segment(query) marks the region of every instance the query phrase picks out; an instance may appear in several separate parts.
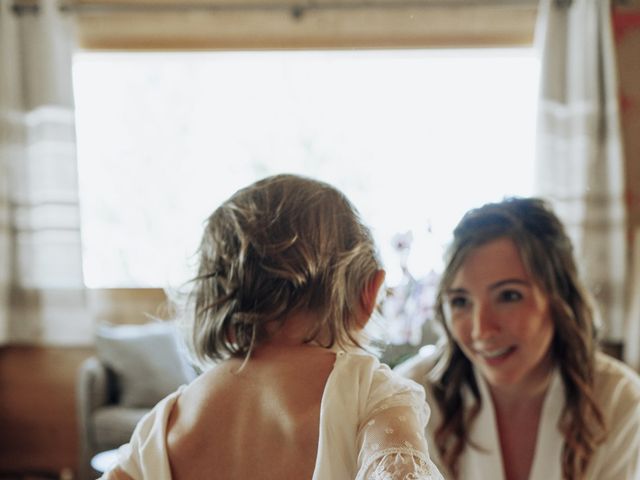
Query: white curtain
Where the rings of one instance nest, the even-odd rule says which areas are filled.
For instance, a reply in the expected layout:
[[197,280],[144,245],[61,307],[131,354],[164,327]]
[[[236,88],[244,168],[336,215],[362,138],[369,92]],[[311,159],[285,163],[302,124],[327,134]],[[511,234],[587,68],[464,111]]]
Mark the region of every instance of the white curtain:
[[91,339],[91,323],[84,308],[84,291],[82,277],[79,213],[71,66],[72,37],[68,22],[59,12],[57,2],[50,0],[38,2],[35,9],[13,9],[13,2],[1,0],[0,8],[0,343],[30,343],[69,344],[88,343]]
[[626,217],[624,199],[624,166],[618,106],[617,77],[612,29],[610,0],[573,0],[569,2],[541,0],[535,40],[541,50],[541,96],[539,106],[537,165],[537,193],[551,200],[573,239],[580,268],[598,303],[604,329],[604,338],[614,342],[622,342],[624,338],[627,274]]

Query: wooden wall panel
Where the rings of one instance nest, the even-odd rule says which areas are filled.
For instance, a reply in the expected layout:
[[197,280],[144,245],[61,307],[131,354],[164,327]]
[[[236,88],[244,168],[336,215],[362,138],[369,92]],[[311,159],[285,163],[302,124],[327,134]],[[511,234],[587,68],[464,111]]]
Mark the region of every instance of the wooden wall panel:
[[78,455],[77,429],[75,403],[75,382],[77,369],[83,360],[93,354],[93,348],[64,348],[25,346],[10,346],[0,348],[0,472],[23,470],[61,472],[65,470],[75,471]]
[[87,305],[95,326],[102,323],[121,324],[137,324],[146,323],[152,317],[165,319],[169,317],[167,301],[164,291],[159,288],[140,288],[136,289],[130,288],[113,288],[109,289],[87,289]]
[[640,0],[634,0],[630,6],[616,8],[614,15],[614,27],[617,50],[617,58],[619,69],[621,115],[626,162],[626,182],[630,229],[632,235],[640,226]]
[[[77,371],[82,361],[95,353],[93,345],[78,347],[65,347],[26,345],[12,345],[0,348],[0,473],[11,471],[36,471],[59,472],[76,470],[79,450],[77,431],[75,399],[75,385]],[[103,323],[124,324],[137,324],[147,322],[150,316],[167,317],[164,293],[162,289],[93,289],[86,292],[88,311],[93,326]]]

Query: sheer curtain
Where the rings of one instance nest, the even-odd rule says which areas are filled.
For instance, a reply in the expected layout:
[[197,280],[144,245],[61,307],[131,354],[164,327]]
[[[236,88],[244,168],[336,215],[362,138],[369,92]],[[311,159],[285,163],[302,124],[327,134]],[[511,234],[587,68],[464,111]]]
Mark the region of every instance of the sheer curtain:
[[620,343],[624,339],[625,319],[625,292],[627,277],[626,217],[624,199],[624,169],[618,105],[617,78],[611,20],[611,0],[572,0],[569,4],[552,0],[541,0],[536,36],[542,54],[537,155],[537,193],[551,200],[557,212],[566,224],[575,245],[580,269],[598,303],[604,329],[604,339]]
[[14,6],[8,1],[1,1],[0,9],[0,259],[0,343],[37,343],[60,344],[88,343],[91,338],[91,323],[84,309],[84,292],[82,276],[77,175],[71,70],[72,37],[67,21],[58,11],[57,2],[47,1]]

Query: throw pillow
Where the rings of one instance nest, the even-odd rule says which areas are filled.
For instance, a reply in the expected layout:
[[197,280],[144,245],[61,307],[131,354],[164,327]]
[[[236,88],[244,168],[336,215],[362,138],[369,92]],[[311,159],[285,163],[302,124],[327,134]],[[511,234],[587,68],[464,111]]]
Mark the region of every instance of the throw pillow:
[[98,327],[96,339],[97,354],[101,361],[114,371],[118,381],[120,394],[120,404],[129,407],[151,407],[181,385],[188,383],[195,378],[196,373],[186,360],[177,330],[173,324],[166,322],[153,322],[141,325],[102,325]]

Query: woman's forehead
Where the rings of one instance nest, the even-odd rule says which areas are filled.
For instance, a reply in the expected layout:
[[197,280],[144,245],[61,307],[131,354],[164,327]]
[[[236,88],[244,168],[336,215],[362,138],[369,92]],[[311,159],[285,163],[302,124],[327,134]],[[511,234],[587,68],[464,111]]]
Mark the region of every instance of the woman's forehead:
[[479,245],[470,250],[461,262],[452,279],[450,288],[479,287],[510,279],[525,280],[529,281],[530,277],[519,250],[513,240],[507,237],[501,237]]

